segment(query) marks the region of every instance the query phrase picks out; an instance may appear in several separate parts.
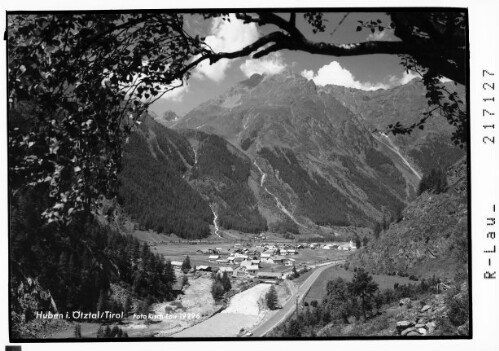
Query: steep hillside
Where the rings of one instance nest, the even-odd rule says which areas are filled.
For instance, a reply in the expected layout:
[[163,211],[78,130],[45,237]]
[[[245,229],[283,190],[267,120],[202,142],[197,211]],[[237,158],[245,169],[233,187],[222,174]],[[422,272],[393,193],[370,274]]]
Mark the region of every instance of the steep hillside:
[[454,274],[463,269],[467,263],[468,219],[466,168],[465,160],[463,159],[447,170],[449,188],[445,193],[436,194],[429,192],[425,192],[411,202],[403,212],[403,219],[397,223],[393,223],[387,231],[383,232],[378,240],[371,240],[367,246],[359,250],[349,259],[352,266],[365,267],[373,272],[406,274],[422,277],[435,275],[452,279]]
[[175,234],[179,237],[193,239],[207,237],[212,233],[220,237],[220,228],[233,229],[245,232],[256,233],[267,229],[267,223],[258,210],[257,201],[250,187],[251,163],[248,157],[221,137],[200,132],[188,130],[179,133],[164,126],[147,116],[140,127],[130,137],[125,150],[123,168],[120,177],[119,203],[126,214],[142,229],[151,229],[158,233]]
[[375,130],[394,120],[419,119],[427,104],[424,95],[424,87],[414,84],[385,91],[368,92],[331,86],[317,87],[313,82],[293,73],[269,76],[255,75],[237,85],[219,97],[204,103],[170,125],[174,129],[191,129],[221,136],[247,155],[254,166],[252,174],[259,176],[260,187],[251,187],[258,199],[259,210],[270,224],[279,218],[302,231],[314,228],[314,225],[366,225],[398,211],[414,198],[422,173],[438,164],[445,166],[449,161],[463,155],[448,145],[450,130],[445,123],[435,123],[430,132],[419,131],[408,142]]
[[214,215],[217,219],[215,226],[247,232],[256,233],[267,229],[267,223],[258,210],[257,201],[249,185],[251,162],[248,157],[221,137],[192,130],[186,130],[181,133],[191,143],[195,156],[194,163],[184,178],[209,202]]
[[160,125],[148,116],[137,131],[131,135],[125,150],[123,162],[123,169],[119,177],[121,184],[119,192],[119,202],[127,213],[137,222],[146,229],[152,229],[159,233],[168,234],[172,233],[185,238],[197,238],[209,236],[213,216],[209,205],[198,192],[193,189],[182,176],[185,171],[194,164],[194,154],[188,142],[179,134]]
[[[407,126],[419,120],[424,112],[428,110],[424,85],[420,79],[414,79],[407,84],[387,90],[365,91],[351,88],[329,85],[320,89],[325,93],[333,95],[347,108],[364,121],[367,128],[374,131],[385,131],[389,125],[399,122]],[[417,169],[421,173],[426,173],[433,168],[446,168],[464,156],[464,150],[455,147],[448,136],[452,133],[452,128],[445,119],[437,113],[428,120],[423,130],[416,129],[409,135],[389,136],[394,148],[398,148],[401,152]],[[461,97],[465,96],[464,87],[450,82],[445,84],[446,89],[458,92]]]

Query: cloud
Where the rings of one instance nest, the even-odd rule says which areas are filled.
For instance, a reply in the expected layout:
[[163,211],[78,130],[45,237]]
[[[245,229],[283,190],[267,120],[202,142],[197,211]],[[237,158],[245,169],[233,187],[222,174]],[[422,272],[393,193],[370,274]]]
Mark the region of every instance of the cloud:
[[406,84],[413,79],[419,77],[419,76],[412,72],[407,73],[403,73],[402,77],[398,77],[394,75],[388,77],[382,82],[361,82],[356,79],[350,71],[344,68],[336,61],[333,61],[328,64],[320,68],[319,69],[316,74],[311,70],[302,70],[301,75],[309,80],[313,80],[316,85],[323,86],[330,84],[363,90],[388,89],[400,85]]
[[387,84],[379,83],[361,82],[355,79],[351,72],[344,68],[336,61],[332,61],[331,63],[320,68],[317,72],[317,74],[310,70],[305,70],[301,72],[301,75],[310,80],[313,80],[317,85],[324,86],[330,84],[365,90],[387,89],[389,87]]
[[314,76],[314,74],[313,70],[303,70],[301,73],[302,76],[309,80],[313,80]]
[[251,77],[254,73],[271,75],[281,73],[287,66],[285,62],[284,62],[280,53],[273,53],[259,59],[248,59],[243,63],[240,66],[241,71],[248,77]]
[[422,77],[418,74],[411,71],[408,72],[404,71],[401,77],[397,77],[396,75],[392,75],[388,80],[390,86],[404,85],[416,78],[420,78]]
[[385,29],[382,31],[375,31],[374,33],[370,33],[366,39],[366,41],[395,41],[396,39],[393,29]]
[[[206,37],[205,41],[211,48],[215,52],[230,52],[238,50],[252,43],[259,38],[259,33],[257,27],[254,23],[246,24],[236,18],[232,13],[229,17],[230,21],[225,21],[221,18],[214,18],[212,24],[210,31],[210,35]],[[226,70],[231,66],[232,61],[226,59],[222,59],[211,66],[208,61],[204,61],[195,69],[194,76],[201,79],[206,78],[219,82],[225,78]]]
[[416,78],[421,78],[421,76],[411,71],[408,72],[408,74],[405,70],[401,78],[397,80],[395,80],[395,83],[398,85],[404,85],[408,83],[412,80]]

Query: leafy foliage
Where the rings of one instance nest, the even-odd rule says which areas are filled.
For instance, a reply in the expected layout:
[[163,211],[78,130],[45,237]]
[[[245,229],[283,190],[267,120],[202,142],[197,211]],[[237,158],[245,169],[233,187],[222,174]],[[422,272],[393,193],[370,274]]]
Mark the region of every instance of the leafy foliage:
[[190,36],[183,31],[183,15],[172,13],[108,13],[104,14],[80,13],[32,14],[8,15],[8,76],[9,114],[13,113],[24,101],[33,104],[29,116],[31,122],[28,130],[9,128],[9,171],[12,177],[30,186],[43,183],[50,187],[50,200],[42,211],[47,221],[69,221],[75,212],[95,210],[101,195],[112,197],[117,193],[117,182],[123,147],[127,136],[150,104],[175,85],[177,79],[187,78],[185,63],[200,51],[201,40]]
[[427,90],[426,96],[429,110],[424,112],[420,120],[408,126],[403,126],[399,121],[394,125],[389,125],[388,128],[394,135],[401,134],[410,134],[415,128],[424,129],[426,121],[437,113],[446,118],[449,124],[455,127],[451,139],[454,144],[463,148],[468,138],[468,117],[466,111],[465,103],[459,97],[457,92],[449,90],[441,81],[442,75],[437,71],[425,67],[418,62],[413,56],[407,55],[400,55],[402,64],[406,69],[407,72],[411,71],[420,75]]

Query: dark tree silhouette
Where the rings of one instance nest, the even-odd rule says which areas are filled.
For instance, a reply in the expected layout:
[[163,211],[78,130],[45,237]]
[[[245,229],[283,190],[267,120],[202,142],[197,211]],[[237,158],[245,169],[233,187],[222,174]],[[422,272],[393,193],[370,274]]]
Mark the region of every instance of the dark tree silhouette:
[[181,267],[182,271],[187,272],[192,268],[189,256],[186,256],[183,262]]
[[268,292],[266,293],[265,297],[267,306],[270,310],[274,310],[277,308],[278,300],[277,293],[274,285],[271,285]]
[[361,306],[362,315],[367,319],[367,312],[371,311],[373,307],[374,295],[378,290],[378,284],[373,281],[373,277],[367,272],[362,268],[358,268],[354,274],[352,282],[348,284],[348,290],[353,296],[360,297],[361,301]]

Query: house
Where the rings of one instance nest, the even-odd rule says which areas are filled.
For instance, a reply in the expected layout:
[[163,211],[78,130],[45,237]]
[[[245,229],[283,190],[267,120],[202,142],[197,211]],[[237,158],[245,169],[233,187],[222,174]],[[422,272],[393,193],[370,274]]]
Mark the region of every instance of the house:
[[229,261],[226,259],[220,259],[216,260],[217,264],[228,264]]
[[357,249],[356,244],[354,244],[352,240],[350,240],[349,245],[351,250],[355,250]]
[[261,254],[260,257],[262,259],[269,258],[271,257],[271,253],[270,253],[265,252]]
[[237,278],[238,277],[243,276],[245,275],[245,271],[242,269],[240,268],[242,267],[238,267],[233,271],[232,276],[233,278]]
[[259,271],[259,267],[255,265],[251,265],[247,267],[246,268],[246,272],[253,274],[257,273]]
[[288,249],[287,251],[288,255],[296,255],[298,252],[294,249]]
[[171,261],[171,264],[175,271],[176,270],[181,270],[182,266],[182,262],[180,261]]
[[357,248],[353,241],[351,241],[347,244],[343,244],[338,246],[338,249],[341,250],[349,251],[352,250],[356,250]]
[[329,250],[332,248],[331,245],[324,245],[322,248],[322,249]]
[[261,261],[257,259],[258,260],[253,259],[252,261],[251,259],[251,263],[254,265],[255,265],[259,266]]
[[288,253],[289,252],[285,249],[279,249],[280,251],[280,255],[287,255]]
[[284,263],[285,266],[293,266],[294,264],[292,261],[288,260],[287,259]]
[[261,271],[257,272],[257,277],[263,279],[282,279],[283,273],[281,272],[264,272]]
[[218,255],[210,255],[208,258],[209,261],[214,261],[219,259],[221,257]]
[[267,258],[261,258],[261,262],[264,263],[270,264],[274,264],[277,262],[274,262],[273,258],[269,257]]
[[235,257],[231,256],[227,258],[228,264],[235,264]]
[[276,256],[272,257],[272,259],[274,262],[275,263],[283,263],[286,258],[282,256]]
[[247,259],[248,257],[248,255],[240,253],[235,253],[234,257],[236,258]]
[[251,261],[247,260],[242,261],[240,263],[240,267],[244,267],[246,268],[251,266],[252,265]]

